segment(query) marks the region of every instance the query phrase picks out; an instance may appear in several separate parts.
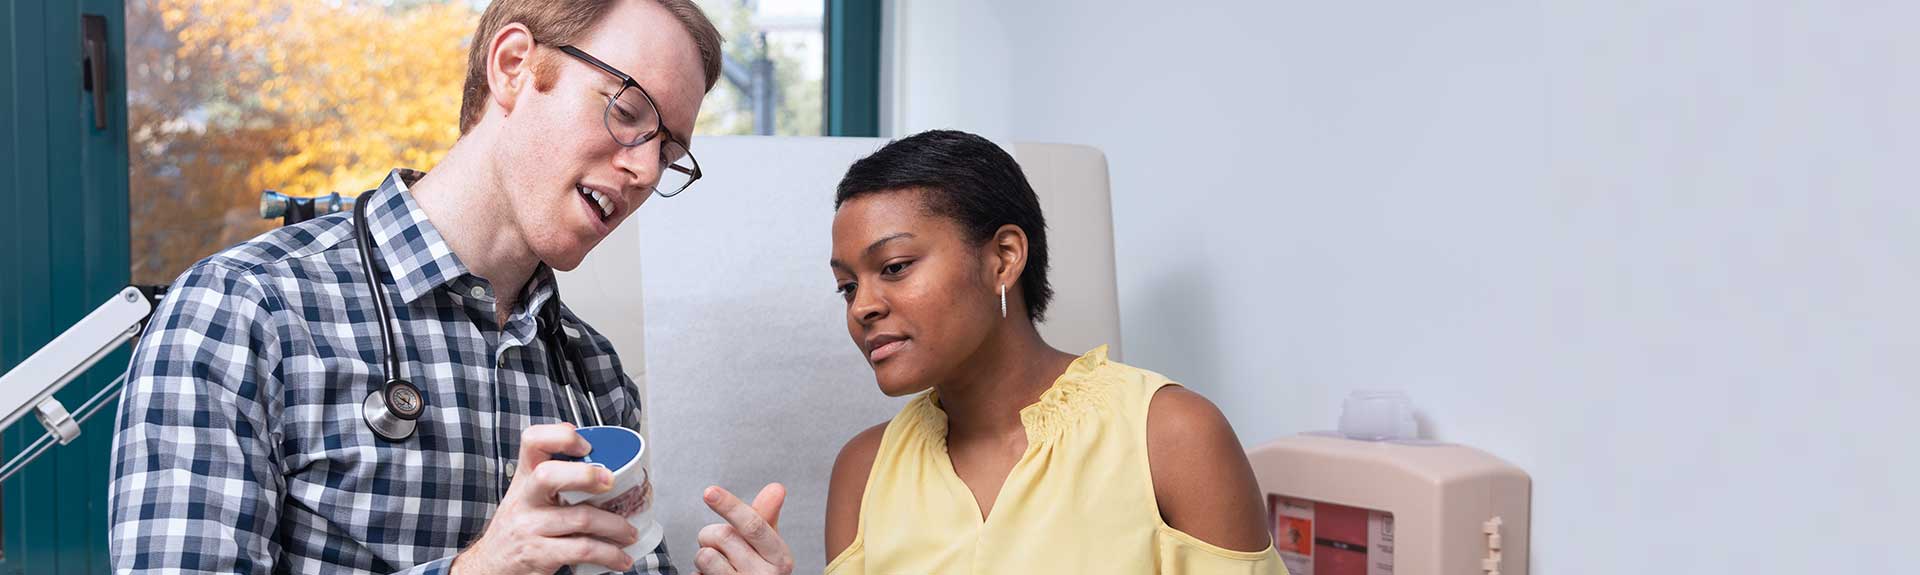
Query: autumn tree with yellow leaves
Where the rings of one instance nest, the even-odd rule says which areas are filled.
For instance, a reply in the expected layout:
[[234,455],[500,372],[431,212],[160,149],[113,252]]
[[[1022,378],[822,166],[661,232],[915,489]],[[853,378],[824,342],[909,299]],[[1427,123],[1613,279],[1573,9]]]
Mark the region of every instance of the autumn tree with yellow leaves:
[[258,219],[259,192],[273,188],[289,195],[355,194],[375,186],[393,166],[431,167],[458,136],[457,120],[467,47],[478,13],[466,2],[330,0],[132,0],[128,12],[132,178],[134,279],[140,283],[167,283],[194,260],[269,229],[274,224]]

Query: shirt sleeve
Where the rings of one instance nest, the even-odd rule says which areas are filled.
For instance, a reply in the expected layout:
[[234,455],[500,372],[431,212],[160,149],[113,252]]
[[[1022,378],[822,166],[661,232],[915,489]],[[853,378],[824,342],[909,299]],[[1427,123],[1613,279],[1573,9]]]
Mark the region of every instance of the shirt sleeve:
[[451,556],[419,564],[407,569],[396,572],[392,575],[451,575],[450,565],[454,557]]
[[667,547],[667,541],[663,538],[661,542],[652,552],[636,561],[634,569],[628,573],[635,575],[678,575],[669,558]]
[[252,276],[214,262],[202,261],[179,278],[153,314],[128,367],[113,446],[109,506],[109,553],[115,573],[213,573],[270,574],[281,551],[274,538],[284,487],[273,433],[280,385],[275,375],[281,354],[271,309],[279,304]]

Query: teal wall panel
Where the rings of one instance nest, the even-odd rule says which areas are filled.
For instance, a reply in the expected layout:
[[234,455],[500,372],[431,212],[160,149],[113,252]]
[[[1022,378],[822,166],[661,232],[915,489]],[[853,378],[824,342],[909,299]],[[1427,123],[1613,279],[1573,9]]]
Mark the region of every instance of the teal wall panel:
[[879,136],[879,84],[882,13],[880,0],[827,0],[827,113],[827,136]]
[[[128,281],[128,191],[123,0],[12,0],[0,14],[0,160],[0,300],[0,370],[12,367],[117,291]],[[69,574],[106,573],[107,485],[113,425],[111,412],[84,424],[82,436],[73,444],[57,446],[0,488],[0,573]],[[100,14],[108,19],[109,116],[106,129],[94,129],[90,98],[81,88],[81,14]],[[57,394],[73,410],[122,371],[128,354],[123,350],[101,361],[96,369]],[[0,435],[0,448],[11,457],[45,432],[30,417]]]

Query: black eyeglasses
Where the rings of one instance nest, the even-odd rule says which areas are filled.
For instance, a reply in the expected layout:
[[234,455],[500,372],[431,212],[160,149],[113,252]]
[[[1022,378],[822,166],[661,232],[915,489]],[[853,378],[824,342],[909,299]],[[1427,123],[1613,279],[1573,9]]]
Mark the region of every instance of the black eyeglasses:
[[622,81],[622,87],[610,97],[603,115],[603,121],[611,137],[623,147],[638,147],[658,136],[662,139],[660,147],[661,168],[654,192],[663,197],[671,197],[683,191],[702,176],[698,162],[688,149],[687,144],[674,138],[672,132],[667,128],[654,100],[631,76],[573,46],[562,45],[557,47],[560,51],[598,68]]

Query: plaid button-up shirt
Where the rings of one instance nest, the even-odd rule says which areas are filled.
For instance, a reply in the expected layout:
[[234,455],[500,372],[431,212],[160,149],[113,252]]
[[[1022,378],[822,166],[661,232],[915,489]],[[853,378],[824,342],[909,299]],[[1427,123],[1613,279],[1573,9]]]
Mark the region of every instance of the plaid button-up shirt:
[[[365,205],[380,274],[393,308],[404,377],[419,387],[428,404],[413,436],[398,443],[380,439],[363,423],[362,401],[383,382],[384,360],[372,293],[365,283],[350,214],[342,213],[275,230],[198,262],[175,282],[140,339],[129,367],[113,453],[109,534],[112,563],[117,572],[212,573],[445,573],[453,555],[480,535],[503,494],[526,426],[565,420],[565,396],[550,380],[545,341],[537,335],[537,309],[555,296],[552,274],[542,267],[504,327],[495,322],[493,287],[464,267],[406,189],[421,173],[395,169]],[[574,342],[605,422],[638,428],[640,403],[608,339],[590,329]],[[644,573],[672,574],[664,542],[635,568]],[[583,324],[562,306],[569,323]]]

